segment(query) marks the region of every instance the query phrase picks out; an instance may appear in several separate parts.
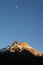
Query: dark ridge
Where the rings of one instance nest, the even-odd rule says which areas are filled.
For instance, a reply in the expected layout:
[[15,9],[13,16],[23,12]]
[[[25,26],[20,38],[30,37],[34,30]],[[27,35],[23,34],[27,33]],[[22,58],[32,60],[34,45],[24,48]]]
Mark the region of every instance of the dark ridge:
[[0,65],[20,65],[18,64],[23,65],[43,65],[43,56],[37,57],[39,56],[34,56],[33,54],[26,50],[20,51],[22,52],[14,51],[16,52],[11,52],[7,50],[3,52],[0,51]]

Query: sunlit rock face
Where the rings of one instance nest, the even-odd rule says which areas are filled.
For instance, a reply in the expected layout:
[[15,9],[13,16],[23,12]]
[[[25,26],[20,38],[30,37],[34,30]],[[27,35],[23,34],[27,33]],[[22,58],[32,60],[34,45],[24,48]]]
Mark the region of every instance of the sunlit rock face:
[[22,50],[26,50],[30,52],[34,55],[37,56],[42,56],[42,53],[33,48],[26,42],[19,42],[15,41],[13,44],[8,50],[10,50],[10,52],[18,51],[21,52]]
[[14,41],[12,45],[11,46],[7,46],[7,47],[0,50],[0,65],[43,65],[43,54],[30,46],[27,42],[20,42]]

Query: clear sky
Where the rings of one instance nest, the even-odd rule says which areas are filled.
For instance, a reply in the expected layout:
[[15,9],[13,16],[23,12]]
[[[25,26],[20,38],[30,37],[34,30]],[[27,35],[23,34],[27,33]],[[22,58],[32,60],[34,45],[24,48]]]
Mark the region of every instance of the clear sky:
[[24,42],[23,41],[27,42],[34,48],[42,52],[43,52],[43,0],[0,0],[0,48],[7,47],[5,46],[10,45],[14,42],[13,41],[17,40],[18,41]]

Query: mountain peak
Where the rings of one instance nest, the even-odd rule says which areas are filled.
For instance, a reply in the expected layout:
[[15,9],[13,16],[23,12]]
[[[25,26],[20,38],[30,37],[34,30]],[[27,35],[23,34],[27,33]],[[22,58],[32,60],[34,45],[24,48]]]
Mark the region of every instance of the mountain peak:
[[[10,46],[8,46],[0,50],[0,65],[11,65],[9,64],[14,65],[20,65],[18,64],[23,65],[28,65],[26,64],[30,65],[34,64],[32,65],[43,65],[43,54],[30,46],[27,42],[22,42],[14,41],[12,45]],[[1,51],[2,51],[2,52],[1,53]]]
[[32,53],[33,55],[38,56],[42,56],[43,54],[30,46],[27,42],[22,42],[14,41],[11,47],[7,49],[11,52],[17,51],[21,52],[22,50],[26,50]]

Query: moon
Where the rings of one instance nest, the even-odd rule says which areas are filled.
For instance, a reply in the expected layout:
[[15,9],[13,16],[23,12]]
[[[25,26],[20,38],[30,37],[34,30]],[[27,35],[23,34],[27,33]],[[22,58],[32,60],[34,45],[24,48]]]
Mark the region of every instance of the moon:
[[17,4],[16,6],[16,10],[18,8]]

